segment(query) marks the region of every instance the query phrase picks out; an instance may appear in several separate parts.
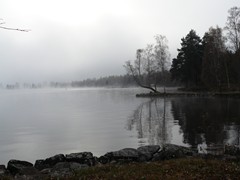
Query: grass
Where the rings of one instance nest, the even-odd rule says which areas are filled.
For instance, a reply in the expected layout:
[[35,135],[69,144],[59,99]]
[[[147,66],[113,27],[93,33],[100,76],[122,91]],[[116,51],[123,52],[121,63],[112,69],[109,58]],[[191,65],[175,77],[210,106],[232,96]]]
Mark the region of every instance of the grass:
[[76,175],[73,179],[91,179],[95,180],[104,179],[150,179],[203,179],[240,179],[240,164],[232,162],[226,162],[218,160],[208,160],[193,158],[189,159],[178,159],[165,161],[161,162],[141,163],[134,163],[119,165],[114,164],[110,165],[98,166],[85,169],[78,171]]

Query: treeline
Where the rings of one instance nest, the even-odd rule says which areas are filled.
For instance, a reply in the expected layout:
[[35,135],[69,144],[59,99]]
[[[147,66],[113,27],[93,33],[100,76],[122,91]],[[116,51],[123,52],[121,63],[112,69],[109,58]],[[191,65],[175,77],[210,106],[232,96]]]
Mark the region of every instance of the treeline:
[[80,81],[73,81],[71,84],[72,87],[125,87],[136,86],[136,84],[132,76],[128,75],[121,75],[119,76],[112,76],[97,78],[88,79]]
[[186,88],[197,88],[211,90],[240,90],[240,8],[234,7],[229,10],[229,15],[227,19],[226,27],[222,28],[218,27],[212,27],[206,32],[202,38],[197,35],[196,31],[192,30],[185,37],[181,39],[181,47],[178,51],[177,57],[173,59],[170,71],[172,76],[172,80],[182,82]]
[[[132,87],[137,86],[137,84],[133,76],[128,74],[126,75],[112,76],[97,78],[88,79],[80,81],[73,81],[71,84],[72,87],[124,87]],[[159,75],[159,81],[158,85],[161,86],[164,84],[168,86],[174,86],[173,82],[171,80],[171,74],[168,72],[166,72],[165,75],[165,82],[162,81],[161,75]],[[145,81],[147,81],[146,78]]]

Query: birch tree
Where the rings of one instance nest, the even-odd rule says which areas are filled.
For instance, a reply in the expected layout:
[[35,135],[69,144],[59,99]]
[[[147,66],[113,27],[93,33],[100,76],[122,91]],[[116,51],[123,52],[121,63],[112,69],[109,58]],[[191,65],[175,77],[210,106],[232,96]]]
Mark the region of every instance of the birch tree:
[[167,38],[164,36],[160,35],[156,35],[155,38],[155,44],[149,44],[143,49],[138,49],[136,52],[136,58],[133,62],[131,61],[127,61],[124,66],[127,72],[127,73],[131,74],[134,78],[134,79],[139,86],[150,90],[155,93],[158,92],[157,87],[159,81],[159,77],[161,74],[162,80],[164,83],[164,93],[165,91],[165,82],[164,73],[166,70],[170,55],[168,48],[167,42]]
[[240,8],[238,7],[233,7],[228,11],[229,15],[227,19],[227,21],[225,29],[227,31],[228,39],[229,40],[231,49],[235,52],[240,49]]

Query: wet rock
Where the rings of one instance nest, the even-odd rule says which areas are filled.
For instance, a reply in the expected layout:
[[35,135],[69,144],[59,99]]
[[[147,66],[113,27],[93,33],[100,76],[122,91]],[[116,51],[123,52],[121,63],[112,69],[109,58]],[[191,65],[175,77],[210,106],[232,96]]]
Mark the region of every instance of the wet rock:
[[34,168],[32,163],[26,161],[14,160],[10,160],[8,163],[8,164],[7,168],[12,175],[17,175],[15,174],[24,175],[32,175],[40,173]]
[[89,166],[94,166],[96,164],[97,160],[93,155],[91,152],[81,152],[79,153],[75,153],[67,154],[66,157],[66,161],[71,162],[76,162],[82,164],[87,164]]
[[171,159],[176,158],[180,158],[184,157],[191,156],[195,155],[196,153],[195,151],[189,148],[181,146],[170,144],[165,144],[162,149],[158,153],[154,154],[153,159],[151,160],[155,161]]
[[240,156],[240,147],[236,146],[225,145],[224,150],[224,154],[235,156]]

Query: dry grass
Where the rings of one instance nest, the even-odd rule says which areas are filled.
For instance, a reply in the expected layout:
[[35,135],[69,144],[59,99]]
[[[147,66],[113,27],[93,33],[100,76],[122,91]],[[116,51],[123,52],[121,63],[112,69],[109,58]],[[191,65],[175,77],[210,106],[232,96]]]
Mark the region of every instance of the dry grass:
[[126,179],[179,179],[234,179],[240,179],[240,165],[232,162],[227,162],[216,160],[208,160],[198,159],[184,159],[170,160],[161,162],[141,163],[135,163],[120,165],[106,165],[99,167],[94,167],[77,172],[77,176],[72,179],[91,179],[95,180],[102,179],[117,179],[121,180]]

